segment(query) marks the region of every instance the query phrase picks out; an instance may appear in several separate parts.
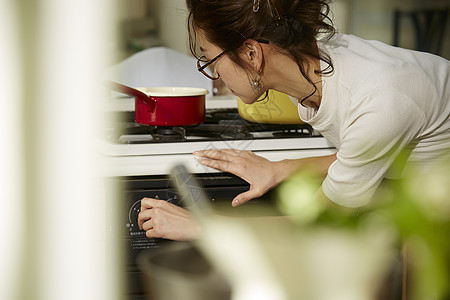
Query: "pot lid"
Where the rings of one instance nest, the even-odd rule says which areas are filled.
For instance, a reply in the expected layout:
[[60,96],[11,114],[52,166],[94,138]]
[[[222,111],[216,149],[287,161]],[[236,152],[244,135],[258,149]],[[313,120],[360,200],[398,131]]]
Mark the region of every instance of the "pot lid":
[[205,95],[209,93],[208,90],[202,88],[184,87],[147,87],[143,88],[135,88],[138,90],[148,95],[148,96],[163,97],[169,97],[190,96],[196,96]]

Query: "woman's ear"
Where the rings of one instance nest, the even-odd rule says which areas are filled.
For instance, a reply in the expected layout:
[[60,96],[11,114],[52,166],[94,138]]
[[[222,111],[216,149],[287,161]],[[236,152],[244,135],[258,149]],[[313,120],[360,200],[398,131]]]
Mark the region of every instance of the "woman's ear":
[[254,70],[259,71],[262,69],[264,59],[263,50],[261,44],[254,40],[247,40],[244,44],[244,54],[243,52],[244,58],[248,64],[252,66]]

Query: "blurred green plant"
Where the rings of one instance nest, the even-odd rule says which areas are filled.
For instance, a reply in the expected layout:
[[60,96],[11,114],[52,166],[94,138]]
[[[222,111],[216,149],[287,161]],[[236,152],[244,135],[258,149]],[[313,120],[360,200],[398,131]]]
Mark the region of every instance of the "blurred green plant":
[[398,249],[406,247],[409,272],[412,281],[408,288],[410,299],[416,300],[429,299],[450,299],[450,163],[446,161],[431,172],[423,173],[410,172],[402,179],[388,182],[381,187],[370,204],[357,209],[347,209],[316,199],[316,192],[320,187],[322,179],[309,170],[304,170],[293,175],[278,188],[278,206],[282,213],[290,217],[299,228],[306,229],[316,227],[326,227],[332,230],[345,230],[354,231],[359,234],[363,231],[369,234],[375,230],[383,230],[394,235]]

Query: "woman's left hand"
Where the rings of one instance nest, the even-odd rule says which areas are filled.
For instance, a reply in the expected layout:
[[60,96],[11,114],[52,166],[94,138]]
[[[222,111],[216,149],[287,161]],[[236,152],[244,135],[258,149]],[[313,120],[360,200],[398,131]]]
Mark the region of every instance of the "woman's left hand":
[[190,212],[185,209],[163,200],[150,198],[143,198],[141,201],[141,210],[138,216],[138,224],[140,229],[146,231],[146,236],[149,238],[163,238],[173,240],[186,241],[198,238],[200,231],[198,224],[192,216]]
[[231,173],[241,178],[250,184],[249,190],[236,196],[232,202],[232,206],[237,206],[250,200],[261,196],[281,182],[289,174],[278,174],[277,171],[280,168],[276,168],[277,162],[272,162],[260,156],[256,155],[250,151],[245,151],[234,149],[208,149],[210,150],[197,151],[193,154],[200,158],[197,160],[204,165],[225,172]]

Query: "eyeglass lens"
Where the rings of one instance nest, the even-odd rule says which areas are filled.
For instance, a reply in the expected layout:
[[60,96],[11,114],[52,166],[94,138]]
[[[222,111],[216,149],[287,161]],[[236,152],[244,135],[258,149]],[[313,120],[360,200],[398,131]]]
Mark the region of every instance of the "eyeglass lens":
[[203,69],[202,72],[207,74],[209,77],[214,78],[218,77],[216,72],[215,71],[214,65],[213,63],[209,63],[211,62],[205,58],[207,57],[202,57],[199,61],[198,65],[199,67],[203,67],[207,64],[206,68]]

